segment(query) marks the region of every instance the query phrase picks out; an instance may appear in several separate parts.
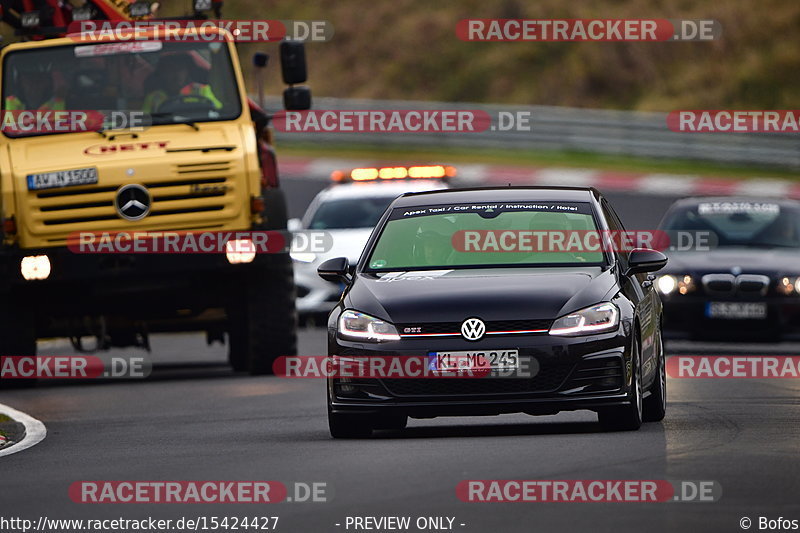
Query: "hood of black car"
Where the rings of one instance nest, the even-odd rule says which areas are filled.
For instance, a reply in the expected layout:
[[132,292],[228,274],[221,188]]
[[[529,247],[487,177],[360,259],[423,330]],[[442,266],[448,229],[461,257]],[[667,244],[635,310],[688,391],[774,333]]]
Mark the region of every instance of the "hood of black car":
[[613,271],[599,267],[580,268],[528,268],[470,269],[359,274],[345,300],[345,306],[398,323],[413,323],[461,321],[469,317],[477,317],[486,321],[554,319],[565,314],[602,301],[613,287],[616,280]]

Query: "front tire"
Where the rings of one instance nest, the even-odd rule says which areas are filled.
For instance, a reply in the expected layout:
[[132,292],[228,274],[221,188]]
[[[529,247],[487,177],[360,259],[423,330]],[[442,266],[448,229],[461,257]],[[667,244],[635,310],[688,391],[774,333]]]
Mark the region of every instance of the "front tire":
[[646,422],[656,422],[661,421],[665,418],[667,400],[666,379],[666,367],[665,352],[660,328],[656,338],[658,353],[658,374],[650,390],[650,394],[643,402],[643,420]]
[[297,316],[294,303],[295,293],[292,266],[288,255],[281,254],[274,257],[271,266],[256,269],[245,278],[247,281],[239,286],[239,294],[235,295],[227,311],[228,316],[229,360],[234,369],[240,371],[248,370],[251,375],[273,374],[272,366],[277,357],[297,355]]
[[632,344],[632,354],[631,358],[632,372],[632,379],[631,388],[628,399],[625,405],[609,408],[598,412],[598,418],[601,425],[604,429],[614,431],[632,431],[637,430],[641,427],[643,419],[642,384],[640,357],[640,344],[637,332]]

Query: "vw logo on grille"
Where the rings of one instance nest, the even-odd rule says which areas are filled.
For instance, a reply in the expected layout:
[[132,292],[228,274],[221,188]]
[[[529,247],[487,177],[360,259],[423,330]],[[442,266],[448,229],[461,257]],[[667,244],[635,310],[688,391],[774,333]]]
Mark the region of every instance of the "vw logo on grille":
[[142,219],[150,212],[151,202],[151,198],[149,193],[145,187],[137,184],[129,184],[120,188],[117,192],[115,200],[115,207],[120,217],[130,221],[134,221]]
[[487,330],[485,324],[481,319],[475,318],[469,318],[464,321],[461,326],[461,335],[467,340],[476,341],[482,338]]

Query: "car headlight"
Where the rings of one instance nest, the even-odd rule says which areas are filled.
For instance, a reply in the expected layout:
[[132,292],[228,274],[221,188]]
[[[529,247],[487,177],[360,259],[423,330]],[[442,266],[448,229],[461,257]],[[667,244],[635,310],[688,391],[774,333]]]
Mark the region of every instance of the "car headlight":
[[338,332],[341,337],[346,338],[377,342],[400,340],[400,336],[397,331],[394,325],[388,322],[354,310],[346,310],[340,316],[338,322]]
[[552,325],[549,332],[552,335],[576,335],[606,332],[615,330],[619,324],[619,311],[616,305],[606,302],[589,307],[575,312],[557,319]]
[[679,276],[669,275],[660,275],[656,281],[656,285],[660,293],[664,295],[668,295],[676,291],[680,294],[684,295],[695,290],[695,283],[693,278],[688,275]]
[[784,277],[778,281],[778,291],[782,294],[786,295],[790,295],[795,293],[800,294],[800,277]]
[[675,276],[669,275],[663,275],[658,277],[657,282],[657,288],[662,294],[667,295],[673,292],[677,287],[677,280]]

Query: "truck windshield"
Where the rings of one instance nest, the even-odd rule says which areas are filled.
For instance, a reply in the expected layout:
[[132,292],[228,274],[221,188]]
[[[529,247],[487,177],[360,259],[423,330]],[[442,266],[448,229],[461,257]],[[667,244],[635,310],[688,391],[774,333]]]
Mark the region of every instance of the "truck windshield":
[[241,103],[228,47],[225,43],[137,41],[50,47],[10,52],[5,56],[3,68],[3,133],[12,137],[60,133],[64,130],[40,127],[22,131],[15,127],[8,127],[7,120],[14,112],[34,111],[38,116],[47,111],[85,111],[97,117],[101,112],[105,126],[120,127],[116,121],[108,121],[114,112],[143,119],[145,125],[232,120],[241,114]]

